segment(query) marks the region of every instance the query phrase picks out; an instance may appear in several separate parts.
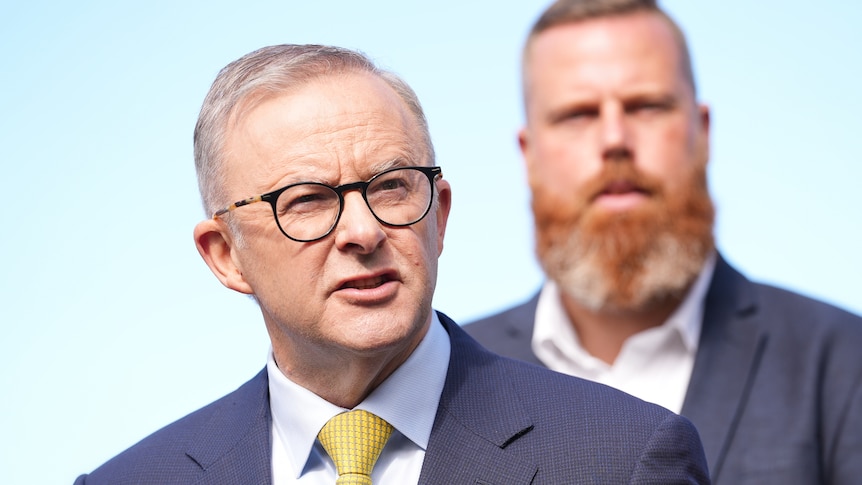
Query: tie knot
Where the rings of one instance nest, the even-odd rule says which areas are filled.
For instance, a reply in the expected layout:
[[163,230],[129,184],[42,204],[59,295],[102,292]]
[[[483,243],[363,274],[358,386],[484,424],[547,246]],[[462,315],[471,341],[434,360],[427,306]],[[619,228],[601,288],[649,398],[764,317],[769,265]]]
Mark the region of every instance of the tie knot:
[[370,412],[362,410],[355,410],[336,415],[327,422],[318,434],[318,439],[335,464],[339,477],[336,485],[360,484],[371,485],[371,471],[392,431],[393,427],[386,421]]

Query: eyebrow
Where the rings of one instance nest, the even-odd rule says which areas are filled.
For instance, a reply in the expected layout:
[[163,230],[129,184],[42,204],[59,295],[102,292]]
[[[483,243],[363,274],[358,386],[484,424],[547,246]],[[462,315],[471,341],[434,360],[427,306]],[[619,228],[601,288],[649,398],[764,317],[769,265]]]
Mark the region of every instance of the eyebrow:
[[678,96],[672,93],[638,93],[623,98],[623,104],[649,102],[670,105],[678,104]]
[[381,163],[373,165],[371,168],[372,176],[393,168],[401,166],[408,166],[413,165],[410,159],[400,156]]

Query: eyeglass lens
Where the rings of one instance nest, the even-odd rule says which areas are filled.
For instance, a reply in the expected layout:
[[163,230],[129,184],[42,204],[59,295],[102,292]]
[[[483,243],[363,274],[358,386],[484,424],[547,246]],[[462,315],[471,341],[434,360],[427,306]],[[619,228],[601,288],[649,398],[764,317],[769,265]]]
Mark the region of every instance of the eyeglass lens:
[[[431,180],[425,173],[414,168],[404,168],[384,172],[375,177],[364,186],[363,196],[369,208],[378,220],[388,225],[397,226],[409,225],[417,222],[424,217],[430,207],[433,192]],[[305,183],[293,186],[287,189],[278,196],[275,206],[276,217],[283,232],[293,239],[309,241],[320,238],[327,234],[337,222],[342,208],[342,198],[334,188],[319,183]]]

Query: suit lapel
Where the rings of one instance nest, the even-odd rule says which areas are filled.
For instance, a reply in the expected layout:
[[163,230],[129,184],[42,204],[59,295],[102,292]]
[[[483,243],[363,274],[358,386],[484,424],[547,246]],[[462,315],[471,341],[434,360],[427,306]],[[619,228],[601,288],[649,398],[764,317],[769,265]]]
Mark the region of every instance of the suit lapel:
[[494,329],[498,333],[505,335],[506,339],[497,338],[501,347],[498,349],[500,354],[512,357],[527,362],[546,367],[533,352],[531,343],[540,291],[533,296],[530,300],[506,314],[505,326],[504,330]]
[[440,483],[517,485],[530,483],[537,472],[536,465],[513,459],[505,449],[486,439],[464,424],[457,415],[442,407],[439,408],[418,483],[431,485]]
[[[511,392],[500,392],[508,388],[510,380],[499,357],[484,350],[457,325],[441,313],[440,319],[449,334],[452,348],[448,372],[419,479],[419,484],[457,483],[490,485],[495,484],[517,485],[531,483],[538,470],[536,465],[511,456],[505,451],[508,445],[531,432],[534,425],[517,398],[513,399]],[[249,483],[271,485],[271,419],[268,394],[268,382],[265,369],[250,381],[225,398],[211,405],[217,407],[209,421],[190,444],[185,453],[200,466],[203,472],[196,484]]]
[[717,478],[729,445],[733,437],[744,409],[764,351],[768,341],[768,335],[758,323],[757,307],[753,294],[753,285],[719,257],[712,283],[706,297],[704,317],[699,346],[683,408],[681,413],[694,423],[700,433],[713,481]]
[[264,485],[271,485],[271,419],[268,395],[268,381],[265,369],[250,381],[224,399],[212,405],[220,407],[189,446],[186,454],[200,466],[204,472],[197,484],[249,483]]
[[531,482],[537,471],[537,466],[512,457],[505,449],[511,443],[532,431],[533,424],[518,399],[512,399],[512,393],[499,392],[510,385],[503,366],[496,362],[500,358],[483,350],[454,323],[444,315],[440,314],[440,319],[449,334],[452,348],[448,372],[419,480],[419,484],[454,483],[477,484],[526,484]]

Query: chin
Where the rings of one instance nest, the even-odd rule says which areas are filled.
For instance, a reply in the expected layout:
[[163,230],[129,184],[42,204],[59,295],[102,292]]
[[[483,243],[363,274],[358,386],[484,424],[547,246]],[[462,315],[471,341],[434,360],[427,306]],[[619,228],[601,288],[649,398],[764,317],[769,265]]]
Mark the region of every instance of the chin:
[[352,323],[348,326],[341,325],[340,329],[344,330],[340,335],[349,337],[347,344],[359,350],[373,351],[394,348],[418,342],[425,333],[427,326],[416,323],[416,317],[393,318],[393,314],[398,313],[389,309],[370,314],[366,314],[352,319]]

